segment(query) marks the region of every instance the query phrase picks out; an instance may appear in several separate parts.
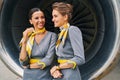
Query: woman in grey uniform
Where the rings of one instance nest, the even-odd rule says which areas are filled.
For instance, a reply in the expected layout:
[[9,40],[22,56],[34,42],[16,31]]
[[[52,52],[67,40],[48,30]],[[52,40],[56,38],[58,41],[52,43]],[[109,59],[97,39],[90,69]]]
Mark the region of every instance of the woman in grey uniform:
[[61,32],[60,33],[58,37],[58,39],[56,45],[56,54],[58,57],[58,65],[53,66],[50,71],[52,76],[56,79],[53,80],[81,80],[81,77],[80,72],[78,66],[84,64],[85,62],[84,50],[82,36],[80,29],[78,27],[70,25],[69,22],[72,16],[71,13],[72,15],[72,6],[69,4],[61,2],[57,2],[52,5],[53,10],[52,13],[53,18],[52,21],[54,22],[54,26],[57,27],[59,27]]
[[45,26],[44,28],[45,22],[45,17],[43,11],[42,11],[38,8],[34,8],[30,10],[29,15],[29,19],[30,23],[34,26],[33,28],[29,28],[24,31],[23,33],[23,37],[20,43],[21,49],[19,59],[21,64],[24,69],[23,80],[52,80],[52,78],[50,74],[50,66],[53,60],[54,55],[55,51],[56,34],[52,32],[46,31]]

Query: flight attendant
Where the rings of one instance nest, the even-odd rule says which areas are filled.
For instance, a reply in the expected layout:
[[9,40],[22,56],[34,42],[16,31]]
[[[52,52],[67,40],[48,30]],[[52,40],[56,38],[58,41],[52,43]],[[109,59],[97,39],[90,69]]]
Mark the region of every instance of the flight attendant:
[[21,49],[19,59],[21,64],[24,69],[23,80],[52,80],[52,76],[50,74],[50,67],[52,63],[54,57],[55,49],[55,45],[57,37],[55,36],[58,36],[54,33],[46,30],[45,27],[45,17],[43,11],[38,8],[34,8],[30,10],[29,15],[29,20],[30,22],[33,26],[33,28],[27,28],[23,33],[23,37],[20,43]]
[[84,50],[83,43],[82,34],[80,30],[77,26],[70,25],[70,23],[69,22],[72,17],[72,5],[68,4],[69,3],[59,2],[55,2],[52,6],[53,9],[52,14],[53,17],[52,20],[54,22],[54,26],[57,27],[59,27],[61,32],[60,33],[58,36],[58,39],[56,43],[56,54],[58,58],[57,61],[58,59],[58,66],[56,63],[55,67],[54,65],[50,71],[52,76],[54,77],[54,80],[81,80],[80,70],[79,70],[78,66],[84,64],[85,62]]

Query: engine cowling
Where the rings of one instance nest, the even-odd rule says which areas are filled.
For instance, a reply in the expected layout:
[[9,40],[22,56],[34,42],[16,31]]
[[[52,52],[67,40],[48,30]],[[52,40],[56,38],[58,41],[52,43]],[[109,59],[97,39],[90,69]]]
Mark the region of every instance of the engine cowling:
[[[120,34],[120,30],[119,25],[120,27],[119,21],[120,17],[119,12],[119,5],[118,0],[62,0],[60,1],[65,1],[73,5],[73,17],[70,23],[77,26],[81,29],[83,37],[85,50],[86,62],[85,64],[79,67],[83,80],[86,80],[99,79],[103,77],[116,64],[119,58],[119,46],[120,40],[119,42]],[[23,70],[20,65],[19,60],[19,42],[22,36],[22,32],[28,27],[30,27],[30,25],[28,19],[28,12],[31,8],[36,7],[38,7],[44,10],[46,18],[46,26],[47,30],[52,31],[54,31],[54,27],[53,27],[51,11],[52,11],[51,4],[57,1],[58,0],[29,0],[29,3],[28,0],[3,0],[3,4],[1,5],[0,24],[0,56],[4,63],[16,74],[22,77],[23,75]]]

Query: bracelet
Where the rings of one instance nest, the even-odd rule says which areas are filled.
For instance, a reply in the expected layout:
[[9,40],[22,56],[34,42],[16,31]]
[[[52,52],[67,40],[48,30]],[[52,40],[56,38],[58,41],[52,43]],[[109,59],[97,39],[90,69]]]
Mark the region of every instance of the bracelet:
[[60,70],[60,67],[58,66],[55,67],[57,68],[55,69]]
[[28,70],[29,68],[30,70],[30,65],[29,64],[26,66]]

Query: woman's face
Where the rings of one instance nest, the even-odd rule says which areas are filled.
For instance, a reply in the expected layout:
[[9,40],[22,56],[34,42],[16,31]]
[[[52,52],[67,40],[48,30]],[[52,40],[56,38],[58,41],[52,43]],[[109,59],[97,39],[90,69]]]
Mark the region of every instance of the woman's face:
[[31,19],[30,18],[30,23],[33,24],[33,25],[36,30],[41,29],[44,27],[45,23],[45,17],[43,12],[41,11],[37,11],[33,13]]
[[53,8],[52,15],[53,16],[52,20],[54,23],[55,28],[56,27],[60,27],[64,25],[64,24],[68,22],[67,19],[68,18],[67,15],[64,16],[59,13],[59,11],[58,11],[54,9]]

